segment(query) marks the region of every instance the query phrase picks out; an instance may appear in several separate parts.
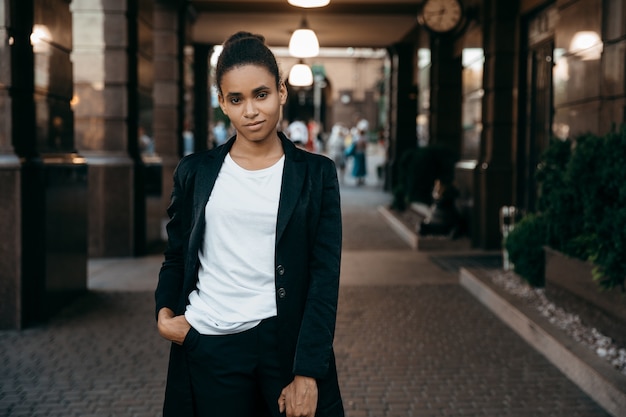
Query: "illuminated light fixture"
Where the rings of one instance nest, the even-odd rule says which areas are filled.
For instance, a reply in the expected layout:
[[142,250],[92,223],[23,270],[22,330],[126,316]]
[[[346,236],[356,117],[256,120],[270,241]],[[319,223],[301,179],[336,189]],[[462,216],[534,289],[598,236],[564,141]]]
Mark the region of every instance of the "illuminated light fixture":
[[311,8],[322,7],[328,5],[330,2],[330,0],[288,0],[288,3],[294,6],[298,7],[307,8]]
[[570,44],[570,53],[579,57],[584,61],[593,60],[600,60],[603,50],[603,43],[598,33],[591,31],[581,31],[575,33]]
[[30,36],[30,40],[32,45],[36,45],[43,42],[50,42],[52,39],[51,34],[47,26],[43,25],[35,24],[33,27],[33,31]]
[[310,67],[305,64],[303,60],[301,60],[290,69],[288,80],[289,84],[295,87],[305,87],[309,86],[313,84],[313,75]]
[[[33,27],[33,31],[30,36],[30,41],[33,48],[33,53],[46,53],[50,51],[50,43],[52,42],[52,38],[50,30],[44,25],[35,24]],[[10,45],[11,43],[11,38],[10,39]]]
[[305,17],[304,19],[303,17],[300,28],[295,31],[290,38],[289,47],[289,51],[290,55],[300,58],[310,58],[319,55],[319,43],[315,32],[309,28]]

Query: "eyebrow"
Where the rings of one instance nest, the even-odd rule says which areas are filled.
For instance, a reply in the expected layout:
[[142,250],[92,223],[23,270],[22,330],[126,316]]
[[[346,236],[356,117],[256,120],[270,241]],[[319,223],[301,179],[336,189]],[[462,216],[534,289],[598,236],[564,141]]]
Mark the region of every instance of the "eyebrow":
[[[263,85],[260,86],[252,90],[253,95],[254,94],[257,94],[263,91],[266,91],[270,89],[270,87]],[[239,92],[229,92],[226,96],[229,98],[242,96],[243,94]]]

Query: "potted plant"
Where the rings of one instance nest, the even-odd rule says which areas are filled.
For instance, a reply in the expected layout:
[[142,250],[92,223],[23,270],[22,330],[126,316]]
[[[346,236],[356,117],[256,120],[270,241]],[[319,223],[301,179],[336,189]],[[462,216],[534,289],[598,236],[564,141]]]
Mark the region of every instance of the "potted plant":
[[544,287],[544,269],[545,265],[543,248],[546,238],[546,226],[545,216],[532,213],[523,217],[508,234],[505,240],[505,247],[508,253],[509,258],[514,266],[514,271],[523,278],[531,285],[535,287]]

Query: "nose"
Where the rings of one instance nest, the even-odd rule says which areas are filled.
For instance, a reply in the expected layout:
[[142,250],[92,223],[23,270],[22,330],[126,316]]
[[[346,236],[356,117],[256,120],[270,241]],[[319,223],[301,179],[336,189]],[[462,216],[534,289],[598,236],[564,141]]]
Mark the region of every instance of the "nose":
[[248,118],[254,118],[258,113],[258,112],[255,105],[253,100],[250,100],[246,101],[244,112],[244,116]]

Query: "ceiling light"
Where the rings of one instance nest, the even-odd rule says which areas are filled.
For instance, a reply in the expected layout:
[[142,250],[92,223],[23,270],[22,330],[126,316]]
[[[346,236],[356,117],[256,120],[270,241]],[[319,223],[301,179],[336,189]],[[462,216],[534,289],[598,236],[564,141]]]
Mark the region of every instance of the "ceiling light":
[[313,75],[311,69],[308,65],[304,64],[303,60],[300,60],[299,63],[294,65],[291,69],[289,73],[288,81],[290,85],[297,87],[304,87],[309,86],[313,84]]
[[301,26],[292,35],[289,44],[289,51],[290,55],[300,58],[308,58],[317,56],[319,53],[319,43],[315,32],[309,28],[306,20],[304,17],[301,22]]
[[310,8],[321,7],[328,5],[330,2],[330,0],[288,0],[288,3],[294,6],[306,8]]

